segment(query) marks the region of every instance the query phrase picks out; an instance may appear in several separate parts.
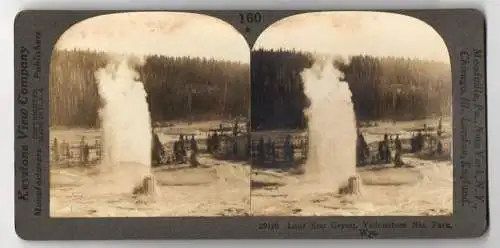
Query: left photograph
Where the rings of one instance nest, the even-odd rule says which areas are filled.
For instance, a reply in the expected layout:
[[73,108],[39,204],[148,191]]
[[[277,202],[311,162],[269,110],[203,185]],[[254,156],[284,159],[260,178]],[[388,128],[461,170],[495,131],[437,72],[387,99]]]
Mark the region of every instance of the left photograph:
[[250,216],[250,140],[249,136],[250,90],[250,50],[243,36],[231,25],[216,18],[199,14],[168,12],[135,12],[104,15],[86,19],[70,27],[57,41],[51,57],[49,86],[50,96],[50,217],[158,217],[181,216]]

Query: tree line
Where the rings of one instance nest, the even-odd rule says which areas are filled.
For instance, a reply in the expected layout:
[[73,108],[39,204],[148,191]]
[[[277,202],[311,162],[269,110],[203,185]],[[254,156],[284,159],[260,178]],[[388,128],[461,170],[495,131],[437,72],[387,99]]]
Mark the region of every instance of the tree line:
[[[171,57],[156,55],[148,56],[144,65],[138,68],[140,79],[144,84],[153,121],[189,120],[231,118],[237,116],[247,116],[251,107],[252,129],[289,128],[306,128],[307,122],[303,112],[309,103],[304,93],[304,87],[300,73],[314,62],[310,54],[291,50],[261,50],[251,52],[251,76],[247,64],[200,58],[180,57]],[[344,73],[344,78],[350,86],[357,119],[361,121],[392,120],[416,120],[438,115],[449,115],[451,108],[451,69],[449,64],[425,60],[390,57],[374,57],[361,55],[352,57],[348,63],[337,62],[334,66]],[[94,74],[96,70],[105,66],[107,62],[106,54],[102,52],[75,50],[55,50],[52,56],[49,79],[50,103],[50,126],[95,127],[99,126],[98,111],[101,103]],[[253,80],[250,86],[250,75]]]
[[[363,55],[351,57],[348,62],[335,61],[333,65],[344,74],[342,80],[347,81],[351,91],[356,117],[360,121],[397,120],[395,121],[415,120],[450,114],[452,93],[451,68],[449,64],[433,61],[396,57],[375,57]],[[311,54],[292,50],[272,50],[260,49],[252,52],[251,58],[252,88],[252,104],[251,109],[252,129],[259,130],[278,128],[305,128],[308,124],[303,110],[309,105],[309,101],[304,93],[304,84],[300,75],[303,70],[312,66],[313,58]]]
[[[149,104],[152,121],[193,120],[219,119],[230,118],[237,116],[247,116],[249,112],[250,100],[250,81],[248,64],[193,57],[170,57],[158,55],[147,56],[144,65],[138,67],[137,70],[143,83],[148,96],[147,100]],[[99,127],[98,111],[102,103],[97,87],[96,79],[94,73],[107,64],[107,54],[103,52],[76,50],[55,50],[52,55],[49,80],[50,102],[50,126],[83,127]]]

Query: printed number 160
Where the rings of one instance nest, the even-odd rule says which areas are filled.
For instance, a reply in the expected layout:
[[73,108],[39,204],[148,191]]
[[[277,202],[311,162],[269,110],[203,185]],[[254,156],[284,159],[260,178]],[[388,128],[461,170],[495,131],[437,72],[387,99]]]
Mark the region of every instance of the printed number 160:
[[260,23],[262,20],[262,15],[258,12],[251,12],[247,13],[240,13],[240,22],[243,23]]

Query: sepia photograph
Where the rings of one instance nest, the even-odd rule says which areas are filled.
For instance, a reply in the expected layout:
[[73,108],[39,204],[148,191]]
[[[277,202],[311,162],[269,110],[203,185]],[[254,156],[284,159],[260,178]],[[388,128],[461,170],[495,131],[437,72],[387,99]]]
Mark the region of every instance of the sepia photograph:
[[251,51],[252,86],[251,91],[251,150],[252,162],[251,185],[251,209],[254,216],[450,216],[453,212],[452,119],[452,87],[450,58],[445,42],[433,28],[421,20],[400,14],[378,12],[340,11],[298,14],[276,21],[261,33]]
[[51,56],[49,89],[50,95],[50,217],[151,217],[188,216],[244,216],[250,214],[250,137],[249,133],[250,95],[250,50],[244,38],[233,26],[219,19],[199,14],[167,12],[135,12],[102,15],[83,20],[68,28],[58,40]]

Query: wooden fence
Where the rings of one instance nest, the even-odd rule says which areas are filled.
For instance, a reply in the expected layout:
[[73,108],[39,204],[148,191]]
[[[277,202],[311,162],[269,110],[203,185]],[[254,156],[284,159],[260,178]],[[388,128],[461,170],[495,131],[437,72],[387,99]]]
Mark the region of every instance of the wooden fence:
[[[300,136],[291,138],[290,142],[293,146],[293,157],[291,162],[285,151],[286,137],[273,137],[270,144],[270,137],[263,137],[264,141],[264,145],[259,147],[260,139],[254,139],[250,141],[250,148],[248,145],[249,140],[247,136],[240,136],[236,137],[229,137],[221,138],[218,151],[210,153],[217,159],[224,159],[250,160],[256,163],[265,164],[280,164],[301,161],[307,159],[307,137]],[[50,158],[51,164],[64,164],[69,166],[79,164],[98,164],[103,158],[103,145],[99,137],[92,142],[81,141],[79,142],[53,139],[50,146]],[[172,144],[164,144],[165,155],[165,161],[172,162],[174,157]],[[207,152],[206,140],[200,139],[197,141],[200,152]],[[189,142],[185,142],[185,150],[190,151]]]
[[269,137],[261,136],[260,138],[252,139],[251,150],[251,158],[254,164],[266,166],[267,165],[290,165],[303,162],[307,159],[308,151],[308,136],[291,136],[287,142],[287,136]]

